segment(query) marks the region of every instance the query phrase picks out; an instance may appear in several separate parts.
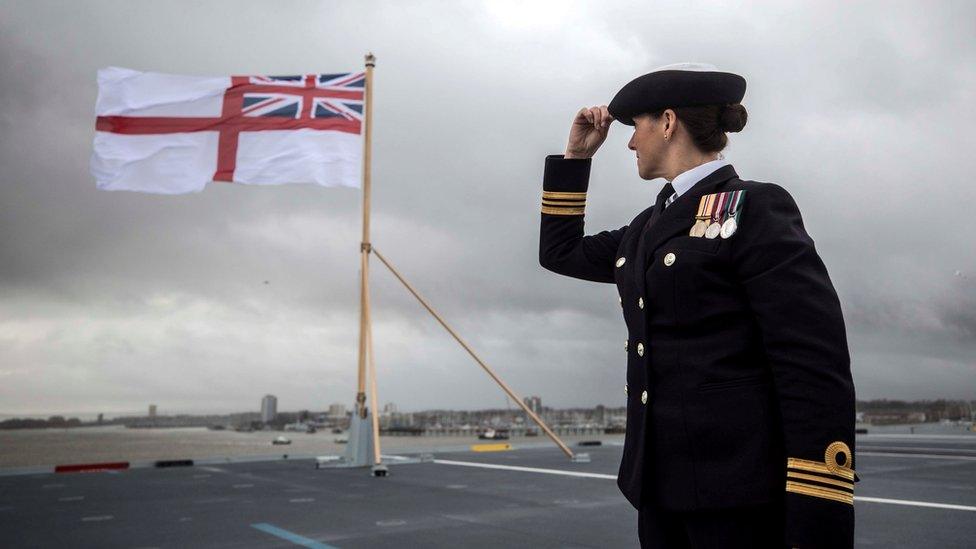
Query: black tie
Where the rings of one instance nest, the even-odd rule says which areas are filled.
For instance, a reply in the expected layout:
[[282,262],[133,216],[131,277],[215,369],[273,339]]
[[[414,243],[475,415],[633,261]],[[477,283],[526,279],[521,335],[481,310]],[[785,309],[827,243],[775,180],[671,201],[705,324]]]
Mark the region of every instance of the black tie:
[[669,181],[662,189],[658,195],[656,205],[661,205],[661,209],[664,209],[664,204],[669,197],[675,193],[675,190]]
[[675,191],[671,183],[669,181],[662,189],[658,195],[652,215],[649,218],[645,226],[645,231],[650,228],[653,223],[659,218],[664,209],[664,204],[668,197],[670,197]]

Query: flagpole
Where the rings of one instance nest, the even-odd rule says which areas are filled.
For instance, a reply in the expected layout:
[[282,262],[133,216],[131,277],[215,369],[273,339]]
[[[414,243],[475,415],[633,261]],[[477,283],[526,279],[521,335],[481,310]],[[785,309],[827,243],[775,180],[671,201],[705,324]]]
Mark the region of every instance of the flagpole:
[[369,383],[369,401],[372,407],[371,428],[374,468],[374,475],[385,476],[386,467],[381,464],[381,452],[379,434],[375,360],[373,349],[372,328],[369,291],[369,254],[375,252],[377,256],[421,303],[490,376],[526,413],[564,453],[575,461],[579,458],[589,459],[587,454],[574,454],[568,447],[523,401],[460,337],[379,252],[371,247],[369,231],[371,187],[370,183],[372,119],[372,87],[375,56],[368,52],[366,58],[363,169],[363,221],[361,251],[361,269],[360,322],[358,372],[358,383],[355,412],[361,420],[367,418],[367,376]]
[[381,464],[381,455],[379,437],[375,371],[372,338],[369,292],[369,255],[371,251],[370,234],[371,164],[372,109],[372,93],[373,71],[375,64],[375,56],[369,52],[365,57],[366,74],[365,87],[365,116],[363,162],[363,217],[361,251],[361,283],[359,352],[358,363],[358,381],[356,403],[356,413],[364,420],[367,416],[366,395],[367,359],[369,363],[369,402],[372,407],[371,433],[375,464]]

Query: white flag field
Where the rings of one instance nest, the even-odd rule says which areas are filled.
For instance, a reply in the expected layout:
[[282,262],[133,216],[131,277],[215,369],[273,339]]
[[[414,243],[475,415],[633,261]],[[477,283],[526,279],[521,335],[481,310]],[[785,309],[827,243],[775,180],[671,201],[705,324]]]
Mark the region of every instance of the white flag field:
[[90,168],[99,189],[136,191],[163,194],[201,192],[210,181],[263,185],[309,183],[329,187],[360,187],[362,175],[365,73],[309,74],[289,76],[224,76],[210,77],[144,72],[119,67],[110,67],[98,70],[98,95],[96,105],[96,132]]

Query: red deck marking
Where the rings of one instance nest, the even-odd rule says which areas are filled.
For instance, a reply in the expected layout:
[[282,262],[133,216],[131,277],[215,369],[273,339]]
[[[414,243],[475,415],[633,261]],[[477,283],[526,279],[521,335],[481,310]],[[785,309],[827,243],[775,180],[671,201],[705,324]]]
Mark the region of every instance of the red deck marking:
[[56,473],[78,472],[84,472],[108,470],[113,470],[128,469],[130,464],[127,462],[107,462],[103,463],[79,464],[58,465],[54,468]]

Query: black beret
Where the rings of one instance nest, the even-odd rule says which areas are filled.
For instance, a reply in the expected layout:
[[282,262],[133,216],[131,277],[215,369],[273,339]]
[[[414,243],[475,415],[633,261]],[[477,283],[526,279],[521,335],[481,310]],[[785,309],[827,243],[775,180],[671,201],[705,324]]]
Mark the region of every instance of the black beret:
[[634,126],[633,117],[640,114],[673,107],[739,103],[744,96],[746,85],[745,79],[737,74],[715,70],[715,66],[695,63],[681,63],[666,66],[634,79],[618,91],[607,107],[612,118],[626,125]]

